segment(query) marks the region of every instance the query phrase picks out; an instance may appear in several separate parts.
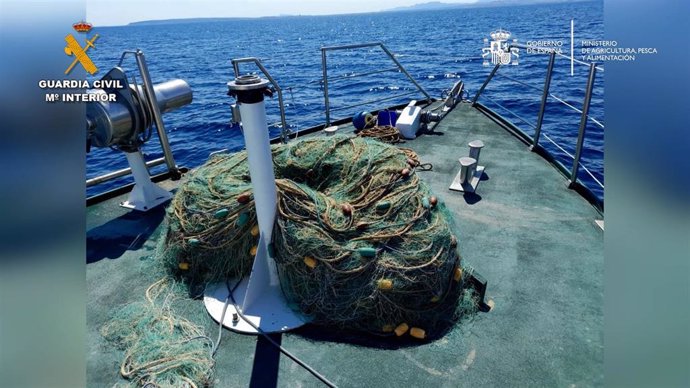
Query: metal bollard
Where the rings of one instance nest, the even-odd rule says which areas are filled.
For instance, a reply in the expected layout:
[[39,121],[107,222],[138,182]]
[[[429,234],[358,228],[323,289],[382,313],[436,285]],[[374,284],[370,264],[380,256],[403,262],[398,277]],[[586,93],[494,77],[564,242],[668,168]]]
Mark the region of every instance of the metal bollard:
[[339,128],[338,126],[330,126],[323,129],[324,133],[328,136],[332,136],[335,135]]
[[484,145],[483,141],[479,140],[475,140],[468,143],[468,144],[470,148],[469,157],[475,159],[478,165],[479,161],[479,158],[481,150],[484,146]]
[[464,184],[470,182],[476,170],[477,163],[476,159],[469,157],[463,157],[459,159],[460,165],[461,163],[460,180],[461,184]]

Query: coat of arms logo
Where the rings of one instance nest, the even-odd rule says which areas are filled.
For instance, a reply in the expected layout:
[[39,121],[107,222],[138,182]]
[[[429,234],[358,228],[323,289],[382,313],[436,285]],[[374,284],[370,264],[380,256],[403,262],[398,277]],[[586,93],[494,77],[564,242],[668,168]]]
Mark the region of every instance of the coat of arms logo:
[[[490,33],[491,41],[487,38],[484,39],[484,42],[487,47],[482,48],[483,66],[489,66],[489,63],[496,65],[498,64],[505,65],[511,64],[514,65],[518,65],[519,57],[519,50],[517,47],[513,47],[509,42],[511,38],[511,32],[501,29],[499,29]],[[517,43],[517,39],[512,39],[512,44]],[[491,59],[489,60],[489,55]]]

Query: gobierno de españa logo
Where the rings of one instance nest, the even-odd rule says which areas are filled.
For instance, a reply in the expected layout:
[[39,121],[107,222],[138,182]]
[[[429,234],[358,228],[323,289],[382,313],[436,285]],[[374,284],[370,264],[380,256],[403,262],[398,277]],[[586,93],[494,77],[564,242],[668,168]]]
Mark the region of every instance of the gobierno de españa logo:
[[[483,66],[489,66],[489,56],[490,58],[490,63],[494,65],[506,65],[510,64],[514,65],[518,65],[519,57],[519,50],[517,47],[513,47],[508,43],[512,37],[510,32],[499,28],[489,34],[492,40],[489,42],[489,38],[484,38],[484,42],[487,47],[482,48]],[[513,44],[517,43],[517,39],[512,39]]]

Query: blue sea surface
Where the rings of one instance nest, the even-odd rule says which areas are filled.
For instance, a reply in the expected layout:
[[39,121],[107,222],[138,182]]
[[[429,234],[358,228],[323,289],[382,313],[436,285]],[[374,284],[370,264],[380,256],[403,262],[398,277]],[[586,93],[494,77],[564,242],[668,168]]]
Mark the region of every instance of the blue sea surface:
[[[562,42],[564,55],[570,55],[570,20],[574,19],[576,59],[580,51],[581,40],[603,38],[603,1],[540,5],[466,8],[439,11],[389,12],[327,16],[291,16],[238,20],[181,22],[170,24],[95,27],[91,32],[99,34],[97,48],[89,52],[102,74],[117,63],[123,51],[137,49],[144,50],[154,84],[177,78],[186,79],[194,92],[192,104],[163,116],[177,165],[195,167],[206,161],[211,152],[222,149],[239,150],[244,146],[240,130],[230,125],[232,98],[228,97],[226,83],[234,78],[230,59],[251,56],[258,57],[284,90],[288,126],[295,132],[324,122],[324,100],[320,82],[322,74],[320,46],[382,41],[407,70],[431,95],[438,98],[458,80],[463,80],[472,98],[494,66],[484,66],[481,55],[491,32],[499,28],[510,31],[518,43],[548,40]],[[479,100],[530,134],[534,132],[549,55],[528,53],[520,49],[519,65],[503,66]],[[338,110],[344,106],[416,90],[400,72],[387,72],[365,77],[345,78],[328,83],[333,119],[349,117],[358,111],[381,109],[377,104]],[[575,150],[580,114],[550,97],[546,110],[540,143],[570,169]],[[335,77],[391,67],[392,63],[377,47],[328,53],[329,76]],[[571,77],[569,58],[557,57],[550,93],[581,110],[589,66],[576,64]],[[590,120],[582,157],[583,166],[603,185],[603,129]],[[119,151],[94,148],[87,157],[87,179],[128,165],[125,158]],[[589,116],[604,123],[604,71],[598,71]],[[271,134],[276,137],[280,131],[277,98],[266,100]],[[88,188],[87,195],[93,195],[132,181],[131,176]],[[142,148],[147,160],[163,156],[156,135]],[[604,189],[581,167],[579,178],[602,199]],[[385,101],[388,106],[409,101],[414,95]],[[125,70],[136,70],[132,57],[124,62]],[[242,72],[257,72],[253,66],[245,64]],[[521,82],[517,82],[499,75],[506,75]]]

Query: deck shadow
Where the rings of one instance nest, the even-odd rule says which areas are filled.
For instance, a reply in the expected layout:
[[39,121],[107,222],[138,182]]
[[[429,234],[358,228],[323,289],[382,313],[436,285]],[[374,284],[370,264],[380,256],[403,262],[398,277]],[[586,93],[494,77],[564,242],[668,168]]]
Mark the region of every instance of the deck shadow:
[[465,201],[468,205],[473,205],[481,201],[482,197],[474,192],[466,192],[462,195]]
[[384,350],[394,350],[415,347],[428,344],[442,338],[455,328],[456,321],[446,327],[435,336],[422,340],[412,338],[407,335],[402,337],[398,337],[393,334],[386,336],[328,327],[311,324],[308,324],[290,332],[291,334],[295,334],[311,342],[329,342],[345,344],[362,347],[379,349]]
[[[263,336],[259,335],[257,339],[253,364],[249,386],[251,388],[277,387],[281,352]],[[275,342],[280,346],[282,342],[282,333],[266,334]]]
[[395,350],[420,345],[428,341],[421,342],[419,341],[412,341],[406,338],[398,338],[394,336],[379,336],[372,334],[360,333],[352,331],[326,327],[310,324],[304,326],[291,332],[311,342],[329,342],[346,344],[363,347],[374,348],[385,350]]
[[147,212],[131,211],[121,216],[89,230],[86,234],[86,246],[87,250],[86,259],[87,264],[96,262],[105,258],[112,259],[116,259],[120,257],[128,250],[137,250],[141,248],[164,219],[165,215],[165,206],[159,206]]
[[427,129],[420,132],[420,135],[440,136],[444,136],[445,134],[445,132],[441,131],[437,131],[435,126],[432,128],[427,128]]

